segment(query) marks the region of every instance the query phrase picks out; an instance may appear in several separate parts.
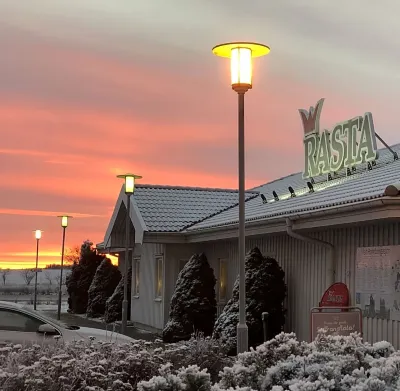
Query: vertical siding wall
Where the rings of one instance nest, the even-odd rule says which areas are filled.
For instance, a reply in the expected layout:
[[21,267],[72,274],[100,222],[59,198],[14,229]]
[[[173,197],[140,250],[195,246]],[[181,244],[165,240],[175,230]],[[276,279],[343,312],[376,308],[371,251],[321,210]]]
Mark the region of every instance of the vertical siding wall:
[[[131,305],[131,320],[136,324],[152,329],[161,330],[164,324],[164,301],[155,301],[156,289],[156,255],[164,255],[164,266],[165,264],[165,245],[161,244],[150,244],[146,243],[142,245],[140,255],[140,290],[138,298],[132,298]],[[133,271],[132,281],[133,283],[135,277]]]
[[[322,295],[327,287],[327,270],[326,251],[323,247],[306,243],[283,234],[274,236],[265,236],[247,240],[246,247],[247,251],[257,245],[263,254],[275,257],[285,272],[288,291],[285,305],[287,309],[286,331],[295,331],[299,339],[310,340],[310,309],[318,305]],[[386,223],[315,232],[308,232],[307,235],[333,243],[336,250],[336,281],[346,283],[350,290],[352,302],[355,294],[355,263],[357,247],[393,245],[399,245],[400,223]],[[218,258],[225,258],[229,261],[228,282],[228,293],[231,293],[238,271],[237,240],[232,241],[223,241],[198,244],[197,250],[205,252],[214,270],[218,270]],[[363,318],[364,339],[372,343],[381,340],[386,340],[392,343],[396,348],[400,350],[400,322],[377,319]]]

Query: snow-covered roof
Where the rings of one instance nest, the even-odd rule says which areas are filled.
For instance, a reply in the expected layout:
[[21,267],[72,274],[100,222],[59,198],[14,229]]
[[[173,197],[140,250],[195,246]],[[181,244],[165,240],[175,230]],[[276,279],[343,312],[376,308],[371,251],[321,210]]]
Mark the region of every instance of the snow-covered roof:
[[[179,232],[196,223],[200,222],[209,216],[214,216],[235,206],[238,204],[238,191],[229,189],[220,189],[189,187],[149,185],[136,185],[135,192],[133,198],[144,221],[147,232]],[[258,196],[258,191],[250,191],[246,193],[246,201]]]
[[[260,196],[247,201],[245,207],[246,221],[257,221],[281,216],[288,217],[306,212],[328,208],[335,206],[383,197],[386,186],[400,182],[400,160],[395,160],[392,153],[387,148],[379,150],[379,157],[372,169],[368,170],[367,165],[360,166],[348,177],[344,171],[329,181],[326,176],[313,178],[315,183],[313,185],[314,193],[309,192],[308,181],[302,178],[302,173],[296,173],[252,189],[259,192]],[[185,232],[191,232],[211,228],[221,227],[238,223],[238,206],[230,209],[187,228]],[[400,155],[400,144],[396,144],[392,149]],[[289,190],[290,185],[297,196],[291,197]],[[274,201],[273,190],[279,197],[278,201]],[[261,194],[263,194],[267,202],[263,202]]]

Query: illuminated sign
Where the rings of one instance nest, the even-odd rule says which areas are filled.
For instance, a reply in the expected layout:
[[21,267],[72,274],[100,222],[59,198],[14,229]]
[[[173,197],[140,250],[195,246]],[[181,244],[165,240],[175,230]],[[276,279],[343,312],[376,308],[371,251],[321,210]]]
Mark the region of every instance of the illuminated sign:
[[315,177],[319,175],[336,172],[344,168],[351,168],[360,164],[375,161],[378,157],[375,132],[372,114],[368,112],[361,116],[336,124],[331,131],[325,130],[320,134],[320,117],[324,101],[324,99],[320,99],[314,107],[310,107],[309,111],[302,109],[299,110],[302,121],[304,132],[304,139],[305,165],[303,173],[303,178]]

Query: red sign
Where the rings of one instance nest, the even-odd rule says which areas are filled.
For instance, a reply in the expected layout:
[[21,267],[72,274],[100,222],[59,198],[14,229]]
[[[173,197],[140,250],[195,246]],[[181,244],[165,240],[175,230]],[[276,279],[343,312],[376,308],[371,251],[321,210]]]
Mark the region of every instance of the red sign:
[[327,289],[322,297],[321,301],[319,305],[321,307],[349,307],[349,291],[347,287],[344,283],[335,283]]

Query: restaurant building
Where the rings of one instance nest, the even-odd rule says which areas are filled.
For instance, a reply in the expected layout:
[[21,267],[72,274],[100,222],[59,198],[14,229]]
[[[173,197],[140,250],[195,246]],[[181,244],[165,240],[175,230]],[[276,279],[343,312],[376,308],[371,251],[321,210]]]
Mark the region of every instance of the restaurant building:
[[[400,182],[400,163],[398,159],[400,144],[389,148],[375,131],[371,113],[335,125],[332,130],[320,132],[318,124],[324,100],[320,100],[313,109],[300,111],[303,124],[305,160],[303,172],[296,173],[259,186],[246,192],[246,250],[257,246],[263,254],[275,257],[285,272],[287,290],[285,331],[294,331],[300,340],[310,340],[310,310],[318,305],[325,290],[334,282],[344,282],[350,291],[350,304],[362,308],[363,337],[368,341],[387,340],[400,349],[400,280],[400,250]],[[131,321],[139,327],[160,332],[168,319],[171,298],[179,272],[193,253],[204,252],[215,272],[218,308],[219,314],[230,297],[238,272],[238,192],[234,190],[148,185],[137,185],[130,207],[132,251],[129,256],[133,271],[131,309]],[[122,188],[103,241],[99,246],[105,252],[119,255],[119,265],[124,265],[126,198]],[[384,148],[378,150],[376,139],[384,144]]]

